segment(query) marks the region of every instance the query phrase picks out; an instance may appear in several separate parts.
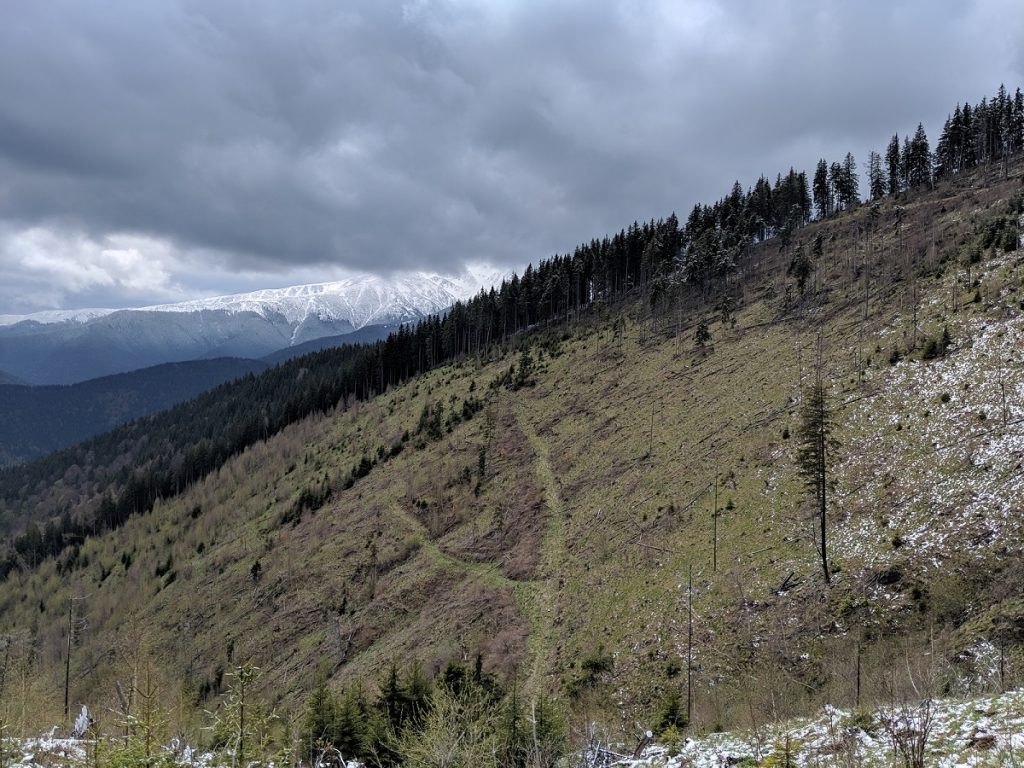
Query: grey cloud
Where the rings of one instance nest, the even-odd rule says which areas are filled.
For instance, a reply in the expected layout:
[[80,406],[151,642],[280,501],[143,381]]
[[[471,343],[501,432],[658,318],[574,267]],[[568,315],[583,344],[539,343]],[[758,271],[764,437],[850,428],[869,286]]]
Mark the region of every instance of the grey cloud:
[[[453,270],[469,259],[517,266],[625,224],[716,198],[732,183],[852,151],[860,158],[923,119],[932,134],[954,103],[1021,83],[1024,21],[1015,0],[857,4],[797,0],[787,3],[695,2],[409,2],[165,0],[101,5],[57,0],[10,5],[0,26],[0,221],[8,231],[41,227],[95,239],[127,231],[170,243],[180,256],[166,261],[171,284],[187,291],[246,284],[254,273],[285,278],[331,267],[378,271],[418,268]],[[189,274],[196,250],[216,264],[201,280]],[[18,255],[6,250],[0,272],[19,282]]]

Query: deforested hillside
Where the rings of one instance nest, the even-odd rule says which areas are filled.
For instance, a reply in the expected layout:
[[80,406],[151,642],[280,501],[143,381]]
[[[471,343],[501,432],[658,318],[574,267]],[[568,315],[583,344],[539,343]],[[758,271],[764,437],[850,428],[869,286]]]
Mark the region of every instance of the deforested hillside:
[[[1018,361],[1024,280],[1016,238],[1024,203],[1020,163],[965,172],[926,190],[857,207],[752,246],[732,276],[685,295],[663,276],[625,287],[622,297],[521,327],[504,345],[480,345],[366,399],[349,395],[244,445],[182,487],[33,563],[15,559],[0,587],[4,643],[3,699],[33,723],[60,719],[69,624],[72,630],[69,704],[103,712],[117,707],[117,686],[150,647],[182,729],[217,701],[236,665],[249,661],[262,670],[260,693],[283,711],[300,711],[320,672],[334,689],[382,685],[390,665],[418,664],[426,676],[464,662],[532,697],[554,696],[574,719],[653,724],[666,703],[691,694],[690,728],[744,725],[809,712],[822,703],[870,703],[922,691],[950,693],[1011,685],[1021,677],[1021,462],[1024,457],[1024,386]],[[802,471],[809,395],[817,382],[832,426],[824,463],[828,584],[823,574],[817,497]],[[275,369],[282,381],[326,375],[325,359]],[[78,498],[103,497],[102,483],[84,484],[64,471]],[[59,498],[43,485],[29,489],[35,499]],[[116,466],[91,468],[92,477],[116,476]]]

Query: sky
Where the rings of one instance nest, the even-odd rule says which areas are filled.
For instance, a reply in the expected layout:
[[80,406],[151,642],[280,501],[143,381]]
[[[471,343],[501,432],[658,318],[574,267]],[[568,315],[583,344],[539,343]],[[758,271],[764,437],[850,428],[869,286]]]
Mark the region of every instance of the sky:
[[455,274],[470,262],[515,269],[641,220],[680,213],[726,194],[736,178],[747,188],[758,177],[853,153],[859,161],[923,121],[932,143],[954,104],[1024,85],[1024,9],[1019,0],[916,0],[912,2],[602,0],[409,0],[108,0],[5,3],[0,11],[0,315],[55,308],[126,307],[334,279],[355,273],[387,274],[415,270]]

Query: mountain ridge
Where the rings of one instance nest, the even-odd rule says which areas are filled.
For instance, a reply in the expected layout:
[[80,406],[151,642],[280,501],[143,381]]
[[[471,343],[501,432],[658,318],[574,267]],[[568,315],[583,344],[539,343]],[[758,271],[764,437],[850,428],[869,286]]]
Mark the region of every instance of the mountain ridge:
[[222,383],[265,370],[269,364],[262,361],[233,358],[215,358],[207,360],[173,362],[68,385],[36,385],[0,384],[0,466],[27,461],[75,443],[129,421],[169,407]]
[[375,325],[397,325],[414,322],[446,310],[456,302],[469,298],[502,277],[497,271],[482,268],[453,278],[425,273],[391,279],[369,276],[348,280],[275,289],[134,309],[49,312],[0,325],[0,365],[11,375],[34,384],[68,384],[168,362],[228,356],[255,359],[320,338],[340,336]]
[[42,325],[69,323],[80,324],[118,312],[173,312],[188,313],[206,310],[222,310],[235,313],[252,312],[264,317],[273,313],[281,314],[290,322],[298,322],[313,314],[326,319],[347,320],[357,330],[383,317],[399,322],[435,312],[499,284],[509,272],[485,266],[469,266],[462,273],[451,275],[425,272],[403,273],[390,279],[370,274],[339,280],[265,289],[166,303],[116,309],[94,308],[67,310],[45,310],[24,315],[0,314],[0,327],[27,322]]

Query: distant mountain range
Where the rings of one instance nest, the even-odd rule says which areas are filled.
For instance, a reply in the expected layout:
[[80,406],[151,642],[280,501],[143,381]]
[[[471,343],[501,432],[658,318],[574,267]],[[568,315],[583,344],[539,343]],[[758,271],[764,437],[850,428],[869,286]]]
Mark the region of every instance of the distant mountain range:
[[18,378],[3,371],[0,371],[0,385],[15,384],[24,384],[27,383]]
[[170,407],[218,385],[252,373],[257,374],[270,367],[309,353],[347,344],[369,343],[385,338],[396,326],[373,325],[348,334],[324,337],[281,349],[259,360],[228,357],[168,363],[66,385],[30,385],[0,371],[0,467],[34,459],[135,419]]
[[322,337],[299,344],[283,348],[261,358],[263,362],[273,365],[310,353],[348,344],[356,344],[371,343],[387,338],[390,333],[400,327],[396,325],[374,325],[364,327],[356,331],[346,334]]
[[419,273],[387,279],[371,276],[131,309],[56,310],[22,316],[0,314],[0,368],[6,375],[34,384],[67,384],[171,362],[222,357],[257,359],[280,352],[276,360],[294,356],[285,351],[318,339],[341,336],[373,326],[395,326],[427,317],[502,281],[504,274],[492,269],[472,269],[456,277]]
[[169,407],[225,382],[265,370],[270,364],[261,361],[230,358],[219,358],[166,364],[65,386],[61,385],[48,386],[0,385],[0,466],[32,459],[72,444],[131,420]]

